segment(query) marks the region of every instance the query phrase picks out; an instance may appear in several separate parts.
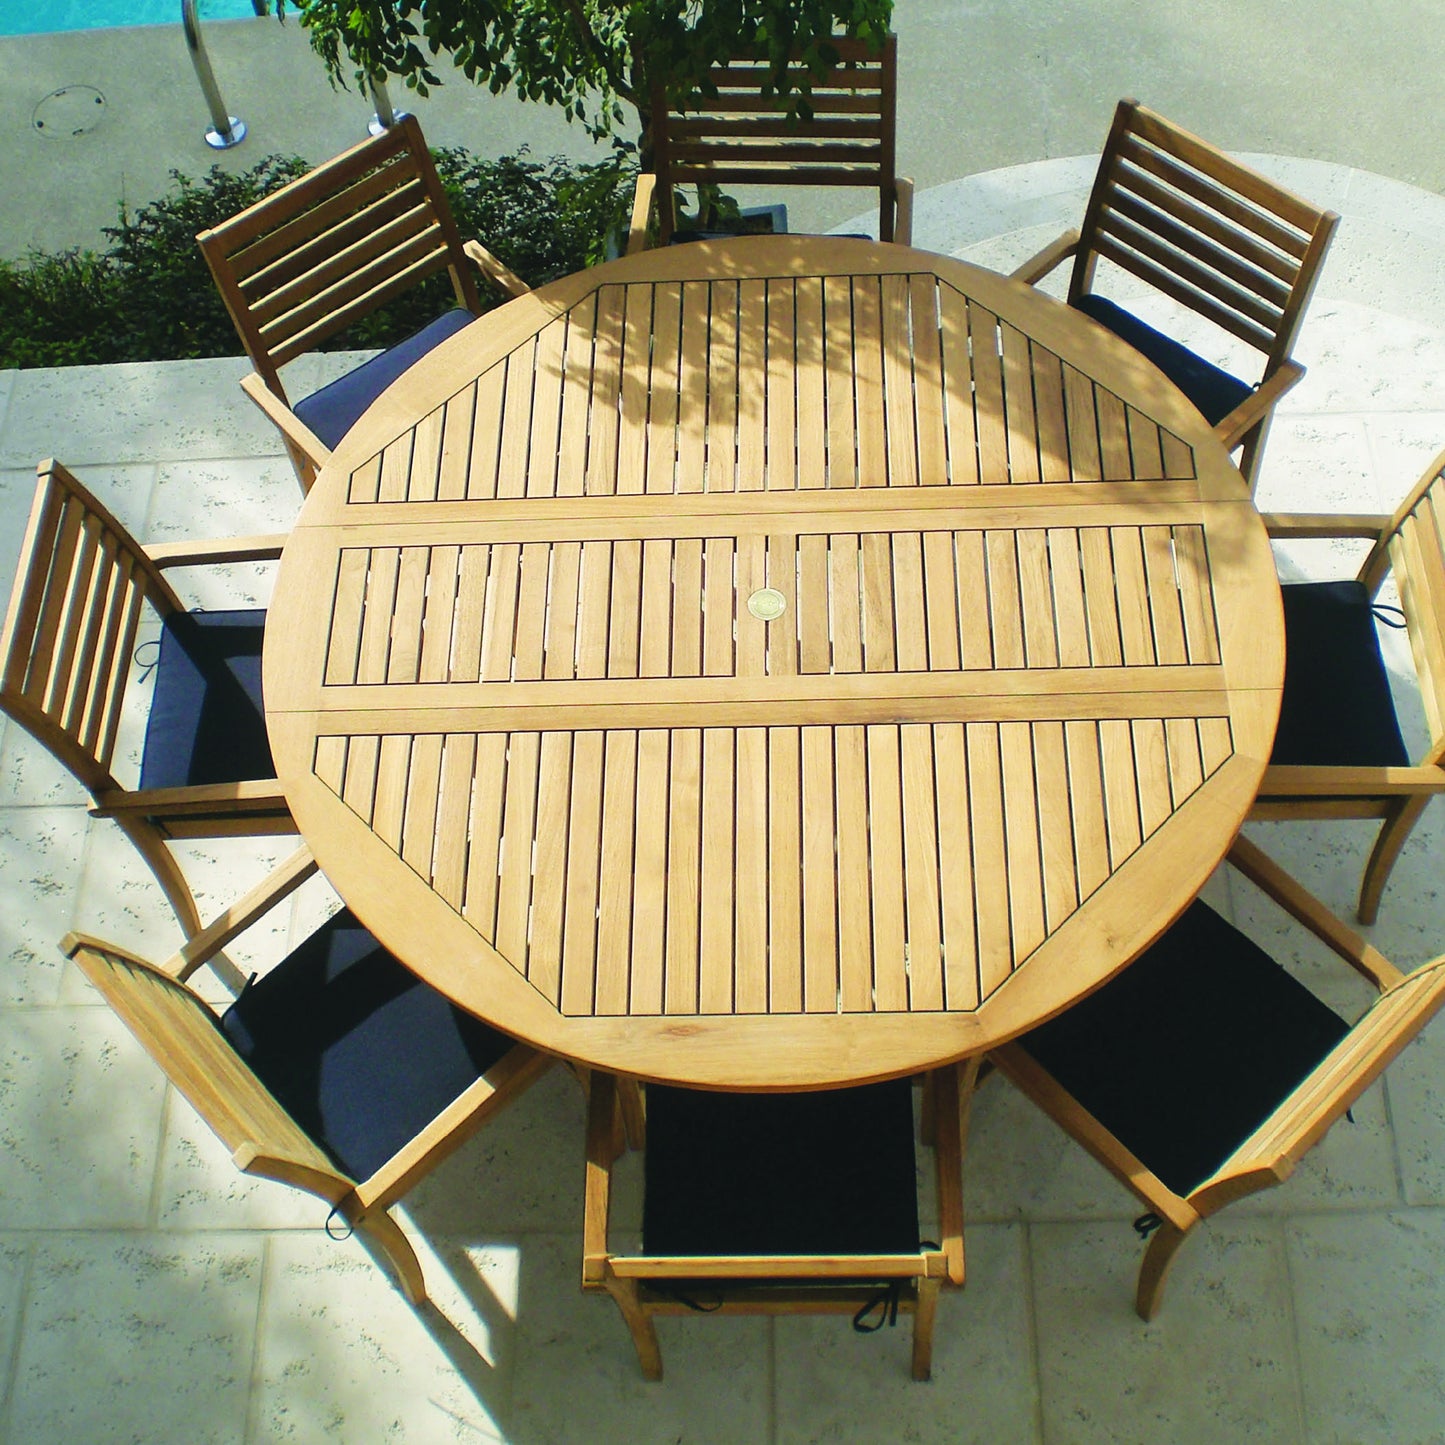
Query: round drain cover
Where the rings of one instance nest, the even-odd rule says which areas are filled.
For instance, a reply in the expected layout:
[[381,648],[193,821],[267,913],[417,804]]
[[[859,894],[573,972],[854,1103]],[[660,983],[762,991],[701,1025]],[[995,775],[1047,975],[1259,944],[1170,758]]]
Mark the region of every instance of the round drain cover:
[[44,138],[62,140],[76,138],[92,130],[102,118],[106,103],[104,95],[96,88],[86,85],[68,85],[51,92],[37,104],[32,114],[32,127]]
[[786,599],[783,593],[773,588],[762,588],[752,593],[747,600],[747,609],[755,618],[765,621],[772,621],[781,616],[786,607]]

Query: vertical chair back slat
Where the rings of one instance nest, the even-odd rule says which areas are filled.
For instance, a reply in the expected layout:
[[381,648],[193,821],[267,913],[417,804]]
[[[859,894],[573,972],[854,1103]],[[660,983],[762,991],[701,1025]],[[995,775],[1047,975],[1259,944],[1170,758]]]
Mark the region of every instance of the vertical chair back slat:
[[148,599],[163,616],[180,609],[179,600],[154,565],[129,540],[118,522],[56,462],[43,463],[0,649],[0,701],[93,790],[116,786],[110,774],[126,670],[138,630],[142,604]]
[[147,963],[92,940],[82,940],[74,956],[79,966],[198,1114],[232,1152],[248,1143],[267,1156],[293,1161],[344,1180],[324,1152],[301,1130],[229,1045],[208,1006],[191,989]]

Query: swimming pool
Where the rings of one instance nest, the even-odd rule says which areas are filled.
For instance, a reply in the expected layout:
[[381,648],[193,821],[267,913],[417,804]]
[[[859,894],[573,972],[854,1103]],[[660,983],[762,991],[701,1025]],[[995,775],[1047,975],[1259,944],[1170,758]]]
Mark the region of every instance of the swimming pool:
[[[7,0],[0,8],[0,35],[34,34],[95,28],[155,24],[180,24],[181,0],[33,0],[29,3]],[[199,0],[198,12],[202,20],[255,16],[252,0]]]

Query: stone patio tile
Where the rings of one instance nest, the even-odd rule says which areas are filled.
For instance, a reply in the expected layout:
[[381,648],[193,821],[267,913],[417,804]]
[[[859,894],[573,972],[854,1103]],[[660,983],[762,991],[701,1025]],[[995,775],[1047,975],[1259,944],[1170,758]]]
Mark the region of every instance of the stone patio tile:
[[422,1255],[432,1305],[415,1311],[356,1241],[335,1241],[318,1232],[272,1236],[268,1246],[267,1281],[257,1332],[257,1384],[253,1406],[256,1440],[294,1442],[385,1441],[392,1445],[502,1441],[516,1331],[518,1249],[509,1243]]
[[1387,509],[1393,511],[1415,485],[1427,467],[1445,448],[1445,411],[1369,416],[1366,421],[1366,431],[1383,499]]
[[61,938],[72,927],[89,823],[85,811],[78,807],[19,808],[0,807],[0,959],[4,959],[0,1005],[56,1003],[66,965],[58,946]]
[[50,1237],[37,1244],[9,1415],[11,1439],[37,1441],[86,1441],[87,1445],[183,1439],[198,1445],[240,1445],[245,1438],[253,1333],[261,1280],[261,1240],[251,1237],[165,1238],[148,1235],[87,1234]]
[[5,1226],[11,1229],[97,1229],[142,1227],[147,1223],[160,1138],[164,1083],[161,1074],[121,1022],[107,1008],[0,1009],[0,1192]]
[[1385,1080],[1393,1132],[1396,1143],[1404,1203],[1412,1205],[1445,1205],[1445,1025],[1438,1017],[1392,1062]]
[[168,1101],[158,1183],[156,1227],[167,1231],[323,1229],[330,1206],[318,1197],[280,1183],[243,1173],[233,1164],[230,1152],[184,1098],[172,1090]]
[[1008,1080],[1000,1074],[987,1080],[974,1100],[964,1154],[965,1216],[970,1232],[974,1221],[1095,1219],[1130,1220],[1143,1210],[1136,1198]]
[[1280,1227],[1276,1222],[1225,1217],[1197,1230],[1180,1250],[1156,1321],[1146,1326],[1133,1311],[1133,1295],[1142,1246],[1126,1225],[1089,1223],[1030,1225],[1044,1441],[1051,1445],[1086,1445],[1090,1442],[1185,1445],[1256,1441],[1277,1445],[1302,1440],[1296,1361]]
[[1439,1264],[1445,1252],[1445,1214],[1417,1209],[1393,1214],[1292,1220],[1288,1228],[1288,1248],[1309,1442],[1314,1445],[1419,1445],[1445,1439],[1445,1360],[1440,1349],[1445,1333],[1445,1286]]
[[275,429],[237,387],[239,380],[251,367],[241,357],[26,370],[17,374],[0,443],[0,467],[32,466],[42,456],[57,455],[69,465],[269,455],[277,451]]
[[847,1316],[779,1316],[775,1321],[777,1445],[858,1439],[862,1431],[911,1442],[947,1441],[949,1445],[1019,1445],[1039,1439],[1035,1404],[1036,1384],[1028,1304],[1028,1277],[1023,1226],[970,1226],[967,1238],[967,1285],[963,1291],[943,1291],[936,1323],[932,1381],[918,1384],[910,1378],[911,1317],[900,1315],[897,1326],[862,1335],[854,1331]]
[[521,1445],[592,1445],[596,1442],[660,1445],[683,1441],[709,1445],[755,1445],[770,1438],[771,1325],[767,1319],[745,1316],[658,1319],[664,1381],[650,1384],[642,1377],[629,1333],[615,1304],[605,1293],[584,1295],[580,1288],[580,1239],[571,1231],[565,1235],[530,1235],[523,1244],[516,1355],[511,1410],[505,1422],[507,1439]]
[[521,1230],[580,1231],[585,1155],[585,1104],[579,1084],[569,1070],[559,1065],[542,1077],[407,1196],[407,1207],[427,1234],[471,1239],[498,1230],[510,1233]]

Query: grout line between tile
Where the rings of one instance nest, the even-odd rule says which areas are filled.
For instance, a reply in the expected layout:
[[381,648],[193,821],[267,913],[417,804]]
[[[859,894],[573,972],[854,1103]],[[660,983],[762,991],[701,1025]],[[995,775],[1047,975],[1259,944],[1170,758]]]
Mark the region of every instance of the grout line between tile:
[[261,1232],[261,1268],[257,1296],[256,1313],[252,1329],[250,1370],[243,1435],[243,1440],[261,1445],[264,1440],[261,1432],[260,1397],[263,1383],[262,1368],[262,1324],[269,1295],[271,1276],[274,1267],[271,1232]]
[[1032,1222],[1023,1221],[1021,1231],[1022,1271],[1033,1389],[1032,1393],[1034,1438],[1043,1445],[1046,1440],[1043,1400],[1042,1368],[1033,1253]]
[[20,1357],[35,1267],[35,1256],[40,1244],[36,1240],[27,1238],[25,1263],[23,1267],[13,1339],[8,1359],[4,1363],[4,1373],[0,1380],[0,1441],[12,1439],[9,1423],[13,1412],[15,1391],[18,1380]]
[[1293,1344],[1293,1378],[1298,1424],[1298,1437],[1302,1442],[1310,1439],[1308,1406],[1304,1383],[1302,1342],[1289,1245],[1290,1216],[1279,1220],[1279,1245],[1281,1249],[1285,1286],[1285,1306],[1288,1316],[1291,1340]]

